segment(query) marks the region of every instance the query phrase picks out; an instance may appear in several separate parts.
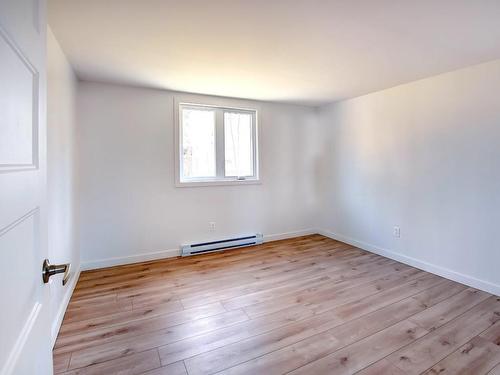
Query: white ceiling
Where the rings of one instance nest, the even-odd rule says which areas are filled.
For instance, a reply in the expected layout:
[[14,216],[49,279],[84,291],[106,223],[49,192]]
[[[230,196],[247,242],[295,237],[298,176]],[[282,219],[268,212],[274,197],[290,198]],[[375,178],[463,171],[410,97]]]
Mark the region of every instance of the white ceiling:
[[207,94],[316,105],[363,94],[482,62],[500,58],[500,0],[176,0],[49,0],[49,23],[80,78]]

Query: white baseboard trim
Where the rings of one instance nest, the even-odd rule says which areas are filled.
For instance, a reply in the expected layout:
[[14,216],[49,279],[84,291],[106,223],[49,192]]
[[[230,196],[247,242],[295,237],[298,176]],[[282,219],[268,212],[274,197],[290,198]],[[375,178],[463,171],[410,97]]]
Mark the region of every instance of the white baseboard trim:
[[[264,242],[268,242],[314,234],[318,233],[325,236],[360,248],[420,269],[475,288],[500,296],[500,285],[457,272],[450,269],[433,264],[386,249],[361,241],[323,229],[306,229],[282,233],[264,235]],[[81,266],[82,271],[147,261],[175,257],[180,255],[180,249],[171,249],[168,250],[143,254],[111,258],[93,261],[84,262]],[[61,322],[65,310],[61,308]],[[68,293],[66,305],[69,300],[71,293]]]
[[317,229],[303,229],[305,230],[301,230],[288,232],[276,234],[265,235],[263,236],[263,240],[264,242],[268,242],[286,239],[303,236],[315,234],[317,233]]
[[84,262],[81,267],[82,271],[87,270],[91,270],[115,266],[155,260],[174,257],[180,256],[180,249],[171,249],[162,251],[147,253],[143,254],[131,255],[123,257],[117,257],[91,261]]
[[66,286],[66,290],[62,301],[52,324],[51,331],[52,347],[54,347],[65,313],[70,300],[80,275],[80,267],[76,267],[76,271],[70,277],[69,283]]
[[424,261],[395,252],[342,235],[326,230],[321,229],[316,232],[332,239],[343,242],[362,249],[400,262],[454,281],[478,289],[497,295],[500,295],[500,285],[495,284],[485,280],[480,279],[454,271],[450,269],[432,264]]
[[[128,256],[103,259],[99,260],[83,262],[81,266],[81,270],[91,270],[115,266],[161,259],[180,256],[180,249],[172,249],[168,250]],[[264,235],[263,241],[266,242],[274,241],[307,235],[316,234],[318,230],[314,229],[303,229],[305,230],[300,230],[276,234]]]

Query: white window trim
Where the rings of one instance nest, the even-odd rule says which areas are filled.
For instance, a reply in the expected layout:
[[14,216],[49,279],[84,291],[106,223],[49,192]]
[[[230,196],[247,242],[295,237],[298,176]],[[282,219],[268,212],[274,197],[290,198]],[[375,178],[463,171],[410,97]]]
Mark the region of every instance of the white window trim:
[[[259,151],[260,147],[259,116],[260,111],[255,104],[235,99],[215,98],[196,95],[180,95],[174,97],[174,122],[175,158],[174,156],[175,184],[176,187],[192,187],[215,186],[244,185],[254,185],[262,183],[260,172],[260,162]],[[181,105],[205,106],[236,111],[241,111],[247,113],[251,111],[255,113],[253,120],[253,129],[255,142],[254,149],[254,169],[255,173],[254,177],[244,179],[240,180],[235,177],[197,178],[192,181],[181,180],[181,139],[182,135],[181,122],[181,113],[180,109]],[[216,154],[224,155],[224,136],[220,137],[216,137]],[[224,168],[224,158],[219,158],[216,162],[216,170],[219,171]],[[216,131],[224,131],[223,121],[216,121]]]

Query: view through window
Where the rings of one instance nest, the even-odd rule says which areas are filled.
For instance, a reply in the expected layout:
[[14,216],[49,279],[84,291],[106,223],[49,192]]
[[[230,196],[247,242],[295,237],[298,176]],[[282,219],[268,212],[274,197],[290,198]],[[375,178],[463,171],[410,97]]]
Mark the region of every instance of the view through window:
[[228,108],[187,104],[180,104],[179,128],[180,132],[179,165],[181,183],[198,182],[223,182],[257,180],[257,148],[256,111],[252,110]]

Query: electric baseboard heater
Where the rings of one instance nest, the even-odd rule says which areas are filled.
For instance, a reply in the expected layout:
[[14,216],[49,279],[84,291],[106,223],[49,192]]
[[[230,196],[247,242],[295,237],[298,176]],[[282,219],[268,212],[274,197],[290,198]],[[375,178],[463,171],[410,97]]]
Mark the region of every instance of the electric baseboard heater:
[[181,256],[189,256],[193,255],[213,252],[225,250],[227,249],[251,246],[263,243],[263,234],[254,234],[251,235],[239,237],[208,242],[199,243],[181,246]]

